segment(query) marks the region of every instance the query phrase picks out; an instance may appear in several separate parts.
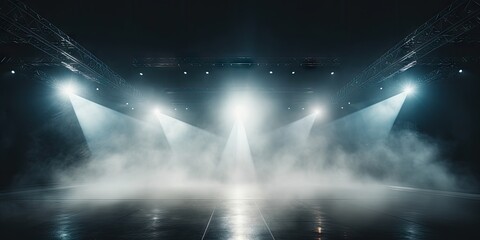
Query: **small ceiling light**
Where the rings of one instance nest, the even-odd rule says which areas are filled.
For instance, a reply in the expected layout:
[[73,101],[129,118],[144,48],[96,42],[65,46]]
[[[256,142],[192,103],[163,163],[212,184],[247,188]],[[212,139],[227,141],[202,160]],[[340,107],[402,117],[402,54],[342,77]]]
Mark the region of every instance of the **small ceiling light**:
[[183,72],[185,76],[186,74],[187,76],[187,72],[186,71]]
[[188,110],[190,108],[186,107],[185,110]]
[[463,73],[463,70],[461,69],[458,70],[459,73]]
[[134,107],[130,108],[133,110],[134,110]]
[[304,107],[302,107],[302,110],[304,110]]
[[99,91],[99,88],[97,86],[96,91]]
[[11,70],[11,74],[15,74],[15,71],[13,70]]
[[207,70],[206,72],[207,76],[209,73]]
[[129,105],[128,101],[127,103],[126,101],[126,105]]
[[380,87],[380,90],[383,90],[383,87]]
[[342,109],[344,109],[343,105],[341,108]]
[[335,73],[333,71],[329,74],[334,75]]
[[143,76],[143,73],[141,72],[138,74],[141,76]]
[[273,74],[273,71],[269,71],[269,74]]
[[292,108],[288,107],[288,111],[289,110]]
[[352,104],[350,103],[352,102],[348,102],[348,105]]
[[294,75],[295,73],[295,71],[292,71],[291,74]]

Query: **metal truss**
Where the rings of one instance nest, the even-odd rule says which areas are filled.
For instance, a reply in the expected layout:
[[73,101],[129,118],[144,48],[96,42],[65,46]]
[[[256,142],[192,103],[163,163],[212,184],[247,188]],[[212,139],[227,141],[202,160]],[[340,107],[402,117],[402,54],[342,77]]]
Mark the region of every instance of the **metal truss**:
[[335,94],[331,100],[332,104],[339,104],[346,101],[349,96],[354,92],[370,84],[378,83],[386,80],[394,76],[399,73],[403,72],[416,65],[418,61],[431,52],[448,43],[477,26],[480,21],[480,5],[477,1],[469,0],[458,0],[453,3],[429,20],[403,39],[397,44],[345,85]]
[[56,27],[23,3],[17,0],[0,0],[0,28],[14,36],[16,41],[29,44],[40,50],[60,64],[72,71],[78,73],[91,80],[103,85],[113,88],[127,90],[127,93],[132,93],[138,95],[135,89],[128,85],[124,79],[113,71],[105,64],[62,31]]
[[54,58],[49,56],[45,56],[43,57],[23,57],[25,58],[17,57],[0,57],[0,64],[7,64],[15,66],[19,66],[23,67],[28,66],[40,66],[38,67],[47,66],[47,67],[54,66],[64,66]]
[[249,67],[260,66],[264,67],[281,66],[286,66],[315,67],[323,67],[336,66],[340,65],[340,59],[332,57],[310,57],[288,58],[264,58],[242,57],[232,57],[230,58],[134,58],[132,65],[136,67],[171,68],[207,67]]
[[463,56],[459,57],[426,57],[418,61],[417,65],[426,66],[448,66],[469,65],[475,65],[480,64],[480,56]]

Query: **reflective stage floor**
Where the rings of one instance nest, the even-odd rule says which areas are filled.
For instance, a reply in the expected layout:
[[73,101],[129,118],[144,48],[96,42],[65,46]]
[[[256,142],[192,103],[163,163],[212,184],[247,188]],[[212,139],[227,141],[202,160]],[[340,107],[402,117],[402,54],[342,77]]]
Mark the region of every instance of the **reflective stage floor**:
[[260,198],[147,198],[125,198],[121,199],[93,198],[75,198],[62,195],[63,189],[34,190],[0,193],[0,239],[203,239],[392,239],[480,239],[480,199],[479,195],[419,190],[406,188],[387,187],[381,197],[367,193],[331,194],[299,199],[281,200],[272,196]]

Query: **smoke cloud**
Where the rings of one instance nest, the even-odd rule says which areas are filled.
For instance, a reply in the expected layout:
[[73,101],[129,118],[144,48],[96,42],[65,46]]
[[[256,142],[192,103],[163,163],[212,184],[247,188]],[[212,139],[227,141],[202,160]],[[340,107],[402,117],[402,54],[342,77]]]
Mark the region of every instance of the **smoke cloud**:
[[229,136],[218,136],[163,114],[152,114],[152,119],[140,121],[76,96],[71,96],[71,101],[91,153],[90,157],[79,165],[56,172],[56,180],[63,185],[84,185],[85,187],[72,193],[82,197],[99,196],[120,198],[139,197],[157,197],[180,191],[197,194],[216,192],[232,189],[239,186],[253,186],[265,193],[295,196],[327,189],[344,188],[363,188],[367,186],[396,185],[440,189],[453,189],[458,186],[456,177],[449,172],[447,163],[441,158],[440,146],[435,140],[408,129],[391,129],[405,99],[405,94],[400,94],[389,99],[330,123],[322,123],[314,113],[269,133],[249,135],[241,121],[234,122]]

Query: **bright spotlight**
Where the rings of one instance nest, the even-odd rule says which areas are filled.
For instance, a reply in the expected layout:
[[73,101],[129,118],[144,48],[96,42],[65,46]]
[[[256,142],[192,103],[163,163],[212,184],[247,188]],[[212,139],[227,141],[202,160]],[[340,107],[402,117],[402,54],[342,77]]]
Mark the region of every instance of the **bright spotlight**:
[[410,94],[414,93],[415,89],[415,87],[411,85],[407,85],[404,89],[404,91],[406,94]]
[[336,73],[332,71],[331,74],[332,75],[334,75]]
[[314,108],[313,113],[316,115],[318,115],[322,113],[321,109],[319,108]]
[[156,115],[159,115],[161,112],[159,108],[158,107],[153,109],[153,113]]
[[291,74],[294,75],[295,73],[295,71],[292,71]]
[[13,70],[10,71],[12,72],[10,73],[15,74],[15,71]]
[[273,71],[269,71],[269,74],[273,74]]
[[459,73],[463,73],[463,70],[461,69],[458,70]]
[[205,72],[207,76],[209,73],[208,71]]
[[143,76],[143,73],[141,72],[138,74],[141,76]]
[[187,76],[187,72],[186,71],[183,72],[185,76],[186,74]]
[[244,106],[242,105],[237,105],[235,108],[235,116],[237,119],[241,119],[245,116],[246,112],[246,110]]
[[75,87],[71,84],[67,84],[61,87],[61,89],[62,93],[68,96],[69,96],[75,93]]

